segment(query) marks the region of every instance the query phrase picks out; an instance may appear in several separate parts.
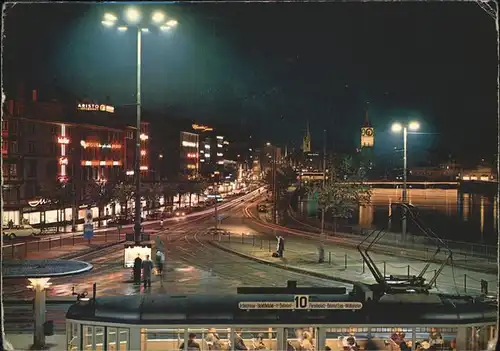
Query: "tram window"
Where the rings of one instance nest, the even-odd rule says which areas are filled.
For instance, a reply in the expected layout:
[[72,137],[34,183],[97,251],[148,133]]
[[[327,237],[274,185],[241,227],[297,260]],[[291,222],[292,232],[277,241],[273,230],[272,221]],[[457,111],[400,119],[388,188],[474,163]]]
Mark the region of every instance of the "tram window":
[[120,328],[118,329],[119,333],[118,332],[119,341],[120,351],[126,351],[128,350],[129,336],[129,329],[127,328]]
[[219,350],[225,350],[229,349],[230,343],[230,328],[205,328],[201,329],[191,328],[187,330],[189,334],[194,334],[195,336],[193,341],[197,343],[200,347],[200,351]]
[[278,349],[277,336],[276,329],[272,328],[264,328],[242,328],[241,333],[240,333],[244,343],[248,349],[253,350],[266,350],[273,351]]
[[93,349],[93,342],[94,338],[93,331],[94,327],[85,325],[83,327],[82,325],[83,331],[83,351],[92,351]]
[[95,325],[94,329],[95,351],[102,351],[104,348],[104,327],[96,326]]
[[428,345],[432,346],[435,350],[447,349],[453,344],[457,334],[457,328],[439,328],[419,327],[415,328],[416,336],[415,334],[416,343],[422,345]]
[[109,327],[107,327],[107,337],[108,351],[117,351],[117,328]]
[[285,328],[285,333],[287,348],[290,351],[310,351],[318,348],[316,344],[316,335],[315,328],[305,327],[301,328]]
[[71,323],[69,331],[67,333],[68,350],[70,351],[74,351],[78,350],[78,333],[79,325],[76,323]]
[[179,351],[181,345],[184,341],[184,329],[142,329],[142,350],[147,351]]

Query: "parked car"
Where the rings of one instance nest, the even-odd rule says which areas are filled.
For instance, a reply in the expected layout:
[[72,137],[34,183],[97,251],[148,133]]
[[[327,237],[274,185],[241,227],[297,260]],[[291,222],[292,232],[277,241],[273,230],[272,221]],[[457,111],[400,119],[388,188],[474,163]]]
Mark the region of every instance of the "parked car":
[[15,225],[9,228],[10,227],[5,227],[3,228],[3,232],[4,236],[10,238],[8,239],[13,239],[17,237],[28,237],[37,235],[41,234],[41,230],[39,229],[34,228],[30,225],[28,224],[25,224],[21,225]]

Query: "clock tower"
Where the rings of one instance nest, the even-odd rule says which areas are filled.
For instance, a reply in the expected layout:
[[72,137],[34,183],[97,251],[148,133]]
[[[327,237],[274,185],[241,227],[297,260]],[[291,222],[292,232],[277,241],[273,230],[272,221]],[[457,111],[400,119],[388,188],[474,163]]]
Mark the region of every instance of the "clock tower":
[[361,144],[360,142],[361,149],[366,148],[373,148],[374,144],[374,129],[371,124],[368,118],[368,111],[366,111],[365,118],[365,122],[362,128],[361,129]]

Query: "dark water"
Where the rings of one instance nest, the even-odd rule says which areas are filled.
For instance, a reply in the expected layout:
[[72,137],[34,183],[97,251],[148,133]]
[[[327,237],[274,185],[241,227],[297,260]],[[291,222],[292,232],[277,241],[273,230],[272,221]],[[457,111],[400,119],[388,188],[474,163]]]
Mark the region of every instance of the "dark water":
[[[462,193],[455,189],[409,189],[408,201],[419,209],[420,216],[425,224],[441,237],[450,240],[489,244],[495,245],[497,241],[497,229],[498,199],[488,195],[469,193]],[[348,220],[348,224],[367,227],[388,228],[388,217],[391,212],[389,204],[401,201],[401,189],[373,189],[371,204],[358,209],[352,218]],[[314,205],[302,201],[299,209],[303,214],[307,211],[311,214],[315,213]],[[392,220],[391,225],[391,231],[397,232],[401,229],[400,220]],[[416,228],[409,224],[408,229],[411,233],[420,234]]]

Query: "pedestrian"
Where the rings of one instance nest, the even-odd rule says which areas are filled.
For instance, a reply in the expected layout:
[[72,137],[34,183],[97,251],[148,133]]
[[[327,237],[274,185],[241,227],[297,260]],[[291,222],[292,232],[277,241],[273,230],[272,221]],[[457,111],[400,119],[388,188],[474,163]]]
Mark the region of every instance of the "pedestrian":
[[153,263],[150,259],[150,255],[146,255],[146,259],[142,261],[142,269],[144,284],[144,288],[151,287],[152,272],[154,267]]
[[138,255],[134,261],[133,272],[133,276],[134,284],[136,285],[140,285],[141,277],[142,259],[141,260],[139,253]]
[[156,263],[157,267],[158,275],[162,276],[163,268],[165,260],[165,257],[164,253],[159,250],[157,250],[156,255]]
[[278,257],[283,257],[284,251],[284,238],[281,236],[279,236],[278,239]]

